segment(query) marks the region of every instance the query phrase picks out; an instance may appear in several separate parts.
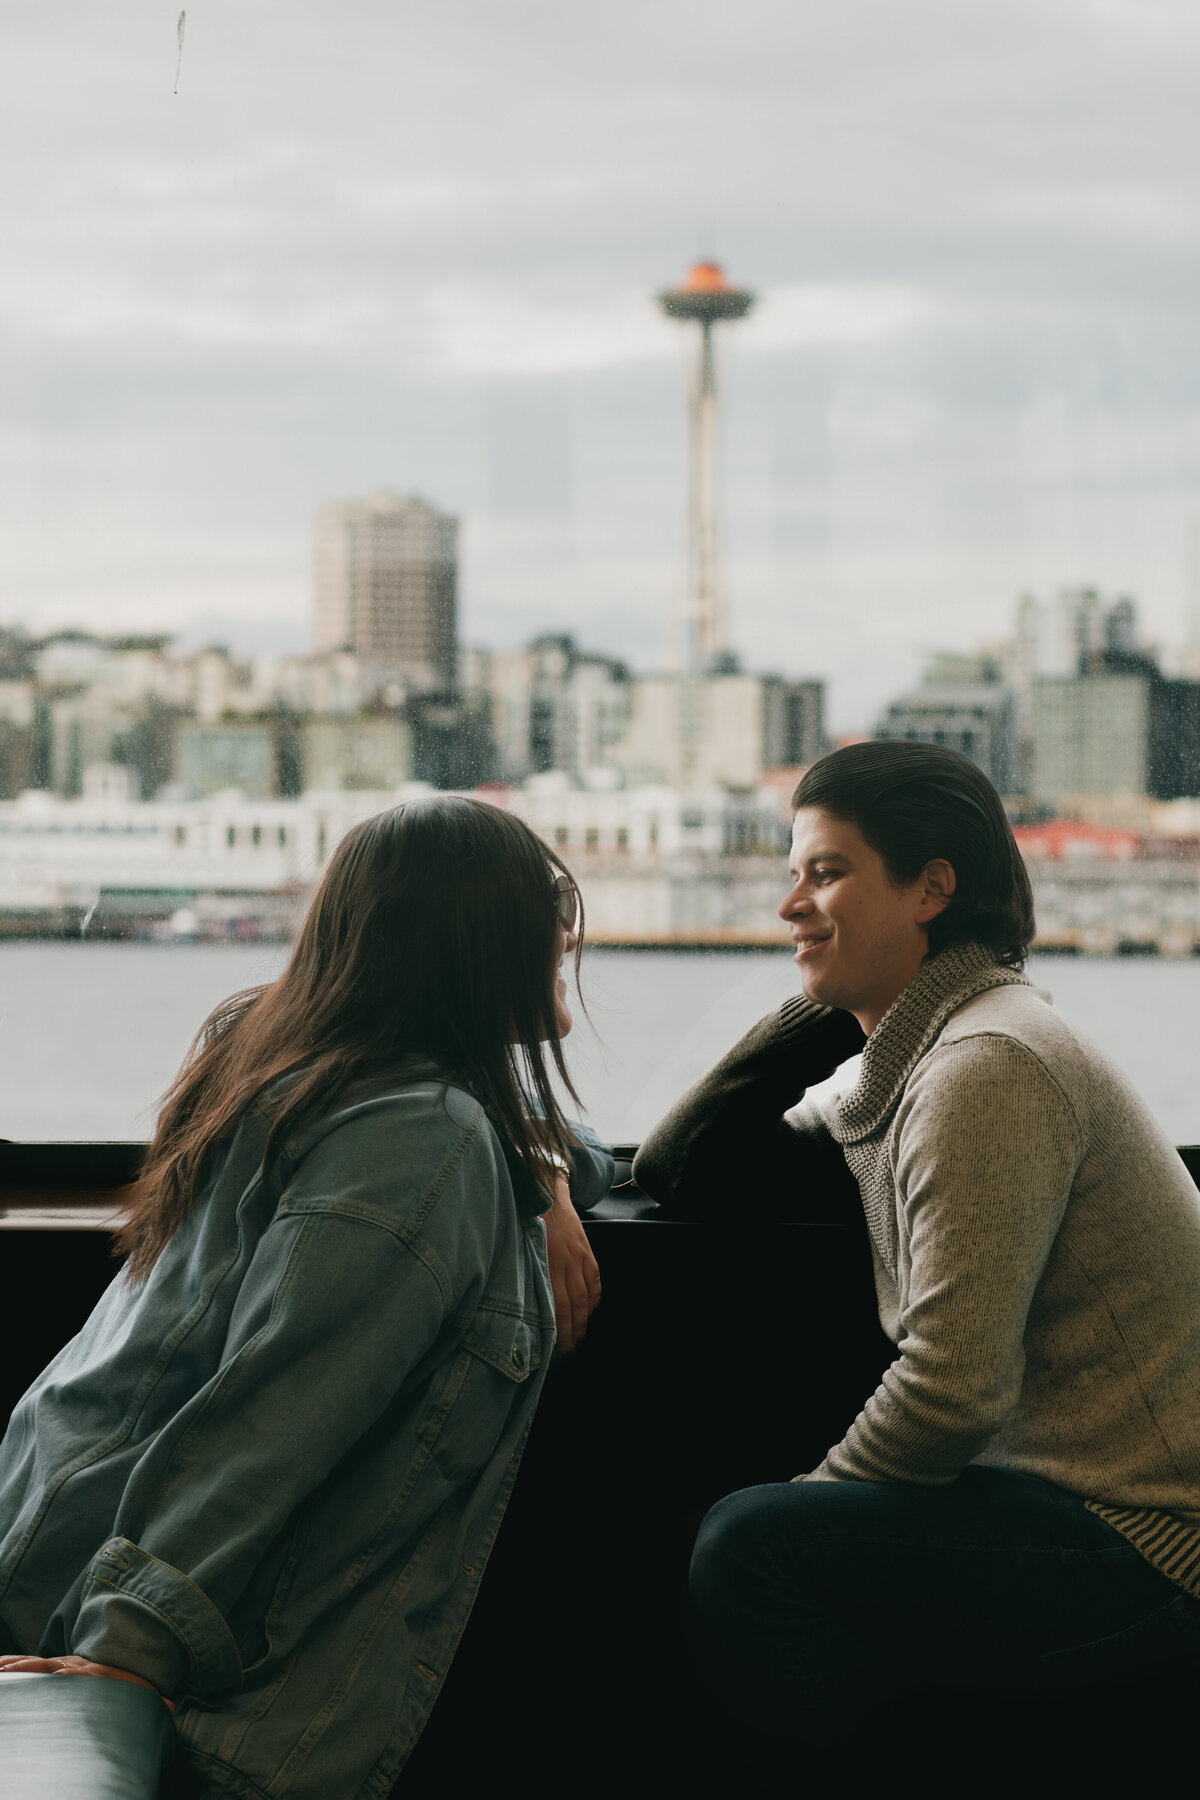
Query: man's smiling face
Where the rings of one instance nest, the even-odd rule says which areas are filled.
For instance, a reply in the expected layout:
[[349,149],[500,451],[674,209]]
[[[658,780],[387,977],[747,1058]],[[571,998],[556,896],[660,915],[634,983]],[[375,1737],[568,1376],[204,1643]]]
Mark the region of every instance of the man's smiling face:
[[953,891],[953,872],[945,862],[932,862],[914,882],[897,885],[882,857],[867,843],[855,825],[816,808],[803,808],[795,814],[790,863],[793,886],[778,910],[791,929],[804,994],[812,1001],[852,1012],[868,1034],[918,971],[928,951],[928,925],[948,903]]

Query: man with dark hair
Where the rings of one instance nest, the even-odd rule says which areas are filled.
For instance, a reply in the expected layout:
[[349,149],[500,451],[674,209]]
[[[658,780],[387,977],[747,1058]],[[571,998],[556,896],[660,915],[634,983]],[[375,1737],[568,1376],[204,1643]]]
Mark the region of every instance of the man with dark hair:
[[[715,1688],[763,1744],[827,1743],[856,1718],[872,1684],[1064,1687],[1123,1676],[1200,1654],[1200,1199],[1178,1155],[1121,1072],[1062,1021],[1020,972],[1034,926],[1029,883],[995,790],[967,758],[926,745],[875,742],[837,751],[812,767],[796,789],[790,891],[779,909],[791,930],[803,994],[760,1023],[649,1134],[634,1170],[670,1217],[729,1214],[728,1169],[798,1194],[840,1155],[854,1179],[867,1223],[880,1321],[896,1352],[877,1389],[815,1470],[729,1495],[705,1517],[692,1557],[691,1584],[698,1654]],[[864,1053],[858,1085],[833,1101],[796,1103],[859,1048]]]

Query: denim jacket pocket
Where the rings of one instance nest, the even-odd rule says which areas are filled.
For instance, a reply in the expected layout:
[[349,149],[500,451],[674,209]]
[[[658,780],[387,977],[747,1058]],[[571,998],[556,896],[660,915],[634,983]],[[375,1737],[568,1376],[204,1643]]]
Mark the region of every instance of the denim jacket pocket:
[[463,1340],[463,1347],[473,1355],[490,1364],[512,1381],[523,1381],[539,1367],[542,1355],[540,1322],[532,1322],[523,1311],[489,1306],[486,1302],[476,1314]]
[[490,1459],[503,1430],[516,1412],[532,1409],[540,1382],[536,1380],[543,1358],[541,1324],[519,1308],[485,1303],[477,1311],[432,1392],[420,1433],[440,1474],[454,1485],[477,1473]]

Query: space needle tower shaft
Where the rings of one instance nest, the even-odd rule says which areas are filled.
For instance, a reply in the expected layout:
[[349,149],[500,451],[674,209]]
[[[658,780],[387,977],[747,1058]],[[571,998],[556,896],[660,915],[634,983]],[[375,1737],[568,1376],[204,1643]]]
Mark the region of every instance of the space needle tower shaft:
[[700,326],[699,355],[692,384],[688,521],[688,562],[686,591],[677,612],[673,635],[677,652],[682,641],[683,670],[698,673],[710,668],[728,648],[719,563],[718,492],[718,399],[713,339],[714,323],[744,317],[754,302],[754,294],[731,286],[716,262],[697,262],[682,286],[659,294],[659,304],[670,317],[695,322]]

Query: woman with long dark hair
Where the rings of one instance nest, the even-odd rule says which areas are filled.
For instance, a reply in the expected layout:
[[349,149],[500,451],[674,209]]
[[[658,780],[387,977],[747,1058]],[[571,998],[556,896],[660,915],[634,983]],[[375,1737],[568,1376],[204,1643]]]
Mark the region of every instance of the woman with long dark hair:
[[388,1791],[423,1726],[459,1640],[503,1513],[553,1346],[576,1343],[599,1296],[598,1274],[571,1199],[593,1200],[612,1176],[607,1152],[561,1115],[552,1076],[573,1095],[560,1044],[571,1023],[560,962],[579,947],[583,915],[574,879],[527,826],[494,806],[439,796],[394,808],[355,827],[332,856],[283,976],[216,1009],[168,1094],[119,1243],[128,1260],[85,1326],[23,1397],[0,1449],[0,1650],[0,1668],[116,1676],[152,1685],[174,1709],[182,1750],[196,1794],[346,1800]]

